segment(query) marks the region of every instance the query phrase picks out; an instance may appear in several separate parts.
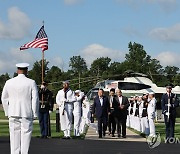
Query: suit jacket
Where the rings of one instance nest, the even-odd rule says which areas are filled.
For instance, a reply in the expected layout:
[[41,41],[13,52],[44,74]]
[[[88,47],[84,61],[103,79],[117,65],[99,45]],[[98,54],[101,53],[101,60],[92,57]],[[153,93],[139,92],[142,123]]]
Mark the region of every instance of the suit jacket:
[[97,118],[105,117],[108,118],[108,112],[110,112],[110,106],[108,98],[105,96],[103,96],[103,105],[101,106],[100,100],[98,95],[94,100],[94,103],[92,107],[92,114],[95,114]]
[[[170,108],[170,113],[172,116],[176,116],[176,107],[180,106],[179,105],[179,101],[177,97],[174,93],[171,93],[170,100],[171,107]],[[168,101],[168,94],[166,93],[167,94],[163,94],[161,101],[162,112],[163,114],[168,111],[168,105],[167,107]]]
[[3,106],[5,113],[6,116],[11,117],[16,117],[33,118],[38,117],[39,105],[38,91],[37,88],[35,81],[28,78],[23,74],[19,74],[18,76],[8,80],[6,82],[2,92],[2,96],[1,97]]
[[126,119],[127,118],[129,103],[128,98],[124,96],[122,96],[122,104],[121,105],[124,105],[124,109],[120,109],[120,105],[119,99],[117,95],[115,98],[116,100],[115,107],[114,105],[115,111],[115,117],[122,119]]

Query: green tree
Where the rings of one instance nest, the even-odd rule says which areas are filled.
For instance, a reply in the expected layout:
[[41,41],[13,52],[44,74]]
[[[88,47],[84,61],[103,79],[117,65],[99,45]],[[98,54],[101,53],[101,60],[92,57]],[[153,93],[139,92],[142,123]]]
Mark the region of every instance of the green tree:
[[[42,74],[42,60],[38,61],[40,62],[36,61],[33,65],[32,71],[31,69],[28,73],[28,76],[32,79],[36,81],[37,84],[41,84],[42,80],[41,78]],[[45,60],[44,61],[44,77],[45,77],[49,69],[48,66],[49,62]]]
[[111,60],[109,57],[102,57],[98,58],[92,62],[90,70],[92,74],[92,75],[99,76],[100,74],[100,76],[106,73],[106,71],[108,71]]
[[178,78],[176,77],[178,74],[179,68],[175,66],[166,66],[164,70],[164,73],[167,78],[169,82],[169,83],[176,84],[177,84],[175,81],[175,77],[177,81]]
[[81,74],[87,71],[87,65],[85,59],[80,56],[74,56],[70,58],[69,66],[71,69],[75,74],[79,74],[80,73]]
[[151,59],[149,55],[148,56],[142,45],[134,42],[132,45],[131,41],[128,46],[129,50],[129,53],[125,55],[125,60],[126,58],[125,62],[127,69],[132,70],[135,72],[145,73],[146,71],[146,67],[150,61],[150,59]]
[[[1,94],[5,83],[9,78],[10,80],[10,77],[8,73],[4,74],[3,73],[0,77],[0,94]],[[0,98],[0,102],[1,104],[1,100]]]

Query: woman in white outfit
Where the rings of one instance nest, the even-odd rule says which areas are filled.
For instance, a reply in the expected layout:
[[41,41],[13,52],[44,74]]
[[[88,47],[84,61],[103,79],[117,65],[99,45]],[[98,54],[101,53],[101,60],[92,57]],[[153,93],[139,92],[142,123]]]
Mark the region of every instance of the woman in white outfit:
[[84,95],[84,93],[79,90],[76,90],[75,93],[76,101],[74,103],[73,116],[74,114],[74,136],[80,136],[80,131],[79,131],[81,119],[81,107],[82,99]]
[[82,115],[80,127],[80,133],[84,133],[85,129],[85,126],[88,125],[89,127],[90,123],[90,103],[86,97],[84,95],[82,103]]

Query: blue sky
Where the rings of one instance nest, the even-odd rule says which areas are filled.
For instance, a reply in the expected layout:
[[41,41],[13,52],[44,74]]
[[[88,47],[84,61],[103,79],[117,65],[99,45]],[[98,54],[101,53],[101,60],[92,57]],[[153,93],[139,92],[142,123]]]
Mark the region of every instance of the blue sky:
[[75,55],[81,55],[86,61],[88,65],[96,58],[104,56],[109,56],[114,61],[124,61],[124,56],[128,51],[128,44],[130,41],[142,44],[149,55],[159,60],[163,66],[170,65],[180,66],[180,1],[176,0],[45,0],[47,1],[37,0],[26,1],[22,0],[0,0],[0,54],[0,73],[10,73],[14,72],[16,63],[21,62],[27,62],[32,65],[35,61],[41,59],[41,49],[29,49],[22,52],[18,51],[20,46],[28,42],[33,40],[42,24],[43,19],[45,22],[45,30],[49,39],[49,50],[45,52],[45,58],[50,61],[50,66],[55,65],[59,66],[62,70],[67,70],[68,66],[69,58]]

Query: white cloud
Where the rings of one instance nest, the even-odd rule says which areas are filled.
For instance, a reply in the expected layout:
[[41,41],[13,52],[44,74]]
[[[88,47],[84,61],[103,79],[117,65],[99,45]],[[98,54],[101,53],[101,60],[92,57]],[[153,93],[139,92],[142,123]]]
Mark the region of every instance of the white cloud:
[[72,5],[77,4],[83,1],[84,0],[64,0],[64,3],[67,5]]
[[180,40],[180,23],[175,24],[174,26],[166,28],[163,28],[159,27],[161,28],[156,28],[150,31],[149,35],[154,38],[157,39],[164,41],[177,42],[179,42]]
[[120,61],[124,60],[124,57],[125,53],[118,50],[111,49],[103,46],[99,44],[92,44],[86,47],[81,51],[80,52],[81,56],[86,60],[88,66],[90,66],[93,61],[98,58],[103,57],[108,57],[112,59],[112,61]]
[[165,51],[167,52],[162,52],[159,54],[158,54],[156,58],[160,61],[161,65],[166,66],[170,65],[171,66],[175,66],[180,67],[180,57],[179,59],[180,55],[180,54],[174,53],[175,52]]
[[62,58],[57,56],[57,57],[52,58],[48,61],[50,61],[49,65],[50,63],[50,67],[55,66],[59,67],[62,71],[65,71],[66,69],[66,67],[63,59]]
[[125,4],[124,3],[129,5],[135,8],[137,8],[141,6],[143,5],[141,4],[149,4],[147,5],[152,4],[150,5],[158,4],[162,10],[166,11],[164,12],[169,12],[174,10],[177,6],[177,0],[117,0],[115,1],[121,4]]
[[12,75],[12,74],[17,71],[16,70],[15,64],[17,63],[24,62],[30,63],[31,67],[30,67],[31,69],[34,62],[35,61],[33,57],[29,52],[23,51],[18,51],[20,50],[16,48],[12,48],[8,51],[6,52],[2,52],[1,50],[0,63],[0,74],[8,73]]
[[4,22],[0,20],[0,39],[20,39],[29,34],[30,26],[31,26],[31,22],[27,15],[23,12],[21,11],[16,7],[12,7],[8,9],[8,23],[4,23]]

